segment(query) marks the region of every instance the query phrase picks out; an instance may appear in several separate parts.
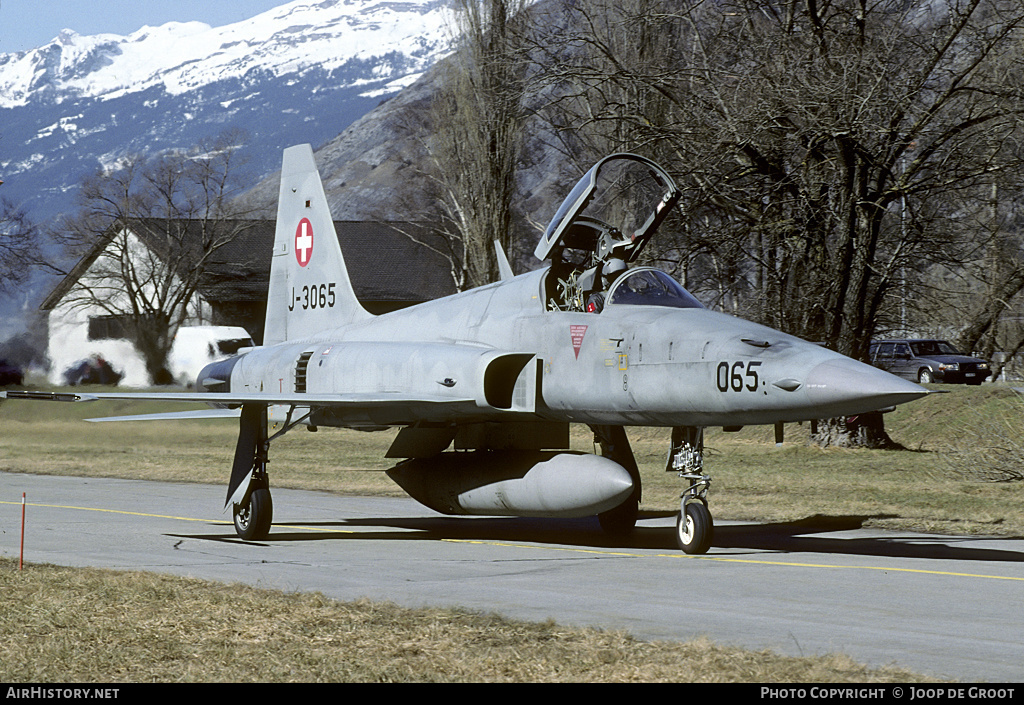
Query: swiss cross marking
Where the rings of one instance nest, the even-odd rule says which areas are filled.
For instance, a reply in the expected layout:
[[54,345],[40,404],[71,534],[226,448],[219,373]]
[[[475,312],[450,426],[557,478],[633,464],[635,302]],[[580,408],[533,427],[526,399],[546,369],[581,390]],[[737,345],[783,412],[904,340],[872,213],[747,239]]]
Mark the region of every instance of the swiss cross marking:
[[314,242],[312,225],[308,218],[303,218],[298,225],[295,235],[295,254],[298,264],[302,267],[306,267],[311,260]]

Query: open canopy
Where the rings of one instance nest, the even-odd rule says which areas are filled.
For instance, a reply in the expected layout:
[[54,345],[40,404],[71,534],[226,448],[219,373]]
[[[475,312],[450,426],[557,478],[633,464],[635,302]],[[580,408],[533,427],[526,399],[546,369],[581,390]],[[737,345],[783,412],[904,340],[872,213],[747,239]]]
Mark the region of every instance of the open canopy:
[[593,166],[580,180],[562,203],[537,246],[534,255],[541,260],[547,259],[559,249],[574,249],[592,251],[600,262],[619,258],[627,263],[633,261],[679,199],[680,193],[670,176],[654,162],[637,155],[621,153],[606,157]]

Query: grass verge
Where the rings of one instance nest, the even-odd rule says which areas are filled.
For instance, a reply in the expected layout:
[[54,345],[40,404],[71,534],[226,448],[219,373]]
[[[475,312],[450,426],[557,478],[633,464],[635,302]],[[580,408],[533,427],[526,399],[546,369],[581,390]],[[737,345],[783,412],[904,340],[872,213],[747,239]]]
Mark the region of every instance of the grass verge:
[[319,594],[292,594],[155,574],[31,565],[19,573],[16,561],[0,560],[0,682],[75,682],[79,683],[160,682],[820,682],[896,683],[921,682],[923,677],[897,668],[870,669],[843,655],[791,657],[719,646],[704,638],[685,643],[639,641],[624,633],[509,620],[496,615],[446,609],[408,609],[388,603],[333,601]]

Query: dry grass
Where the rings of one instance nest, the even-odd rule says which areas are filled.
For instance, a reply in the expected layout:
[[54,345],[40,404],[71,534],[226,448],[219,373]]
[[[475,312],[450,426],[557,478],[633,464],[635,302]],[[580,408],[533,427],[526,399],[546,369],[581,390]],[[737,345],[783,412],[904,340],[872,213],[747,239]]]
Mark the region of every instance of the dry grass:
[[319,594],[291,594],[161,575],[32,565],[19,573],[13,561],[0,559],[0,682],[626,682],[683,681],[706,682],[907,682],[924,680],[915,674],[893,668],[869,669],[842,655],[801,658],[722,647],[704,639],[686,643],[642,642],[620,632],[566,628],[553,623],[516,622],[494,615],[442,609],[407,609],[388,603],[332,601]]

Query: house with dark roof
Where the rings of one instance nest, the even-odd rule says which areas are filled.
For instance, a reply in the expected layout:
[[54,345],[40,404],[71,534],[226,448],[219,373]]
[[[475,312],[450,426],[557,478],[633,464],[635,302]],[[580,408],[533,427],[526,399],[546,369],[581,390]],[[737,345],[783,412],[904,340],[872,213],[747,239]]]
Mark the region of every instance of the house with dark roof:
[[[172,352],[171,373],[181,383],[199,371],[188,369],[230,350],[217,350],[216,340],[236,341],[242,328],[257,345],[262,342],[275,222],[271,219],[235,222],[234,235],[207,257],[196,296],[187,305],[186,326],[193,329],[179,335]],[[450,240],[429,225],[420,223],[335,221],[335,227],[355,294],[369,312],[378,314],[455,293]],[[123,376],[122,385],[143,386],[149,383],[144,364],[113,307],[90,303],[90,298],[117,298],[119,283],[103,269],[104,254],[113,246],[113,234],[87,252],[39,306],[48,313],[50,380],[56,385],[67,381],[66,372],[89,360],[101,358]],[[141,267],[144,261],[166,261],[169,257],[153,229],[129,220],[128,228],[117,232],[133,244],[128,248]],[[202,256],[198,250],[193,254],[179,255],[173,266],[184,275]],[[178,350],[178,341],[187,339],[192,347],[202,342],[203,350]],[[85,286],[93,291],[88,298],[80,294]],[[186,222],[184,230],[199,225]]]

